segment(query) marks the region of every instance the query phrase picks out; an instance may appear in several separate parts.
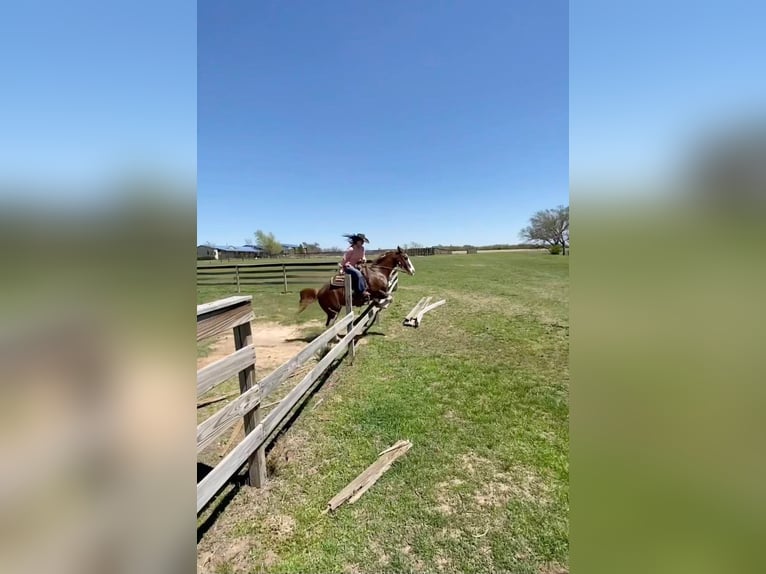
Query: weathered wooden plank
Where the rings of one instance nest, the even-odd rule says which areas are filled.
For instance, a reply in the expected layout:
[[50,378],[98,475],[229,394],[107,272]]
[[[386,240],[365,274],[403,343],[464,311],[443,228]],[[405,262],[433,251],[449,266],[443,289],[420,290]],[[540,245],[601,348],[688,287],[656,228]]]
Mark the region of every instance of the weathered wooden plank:
[[328,502],[327,508],[322,512],[325,513],[336,510],[340,506],[347,501],[351,504],[358,500],[392,465],[394,461],[405,454],[411,448],[412,442],[401,440],[379,454],[378,458]]
[[420,326],[419,325],[425,313],[434,309],[446,303],[446,300],[441,300],[437,302],[423,307],[418,313],[415,319],[416,326]]
[[283,278],[283,273],[281,269],[266,270],[248,269],[240,269],[240,273],[243,277],[264,278]]
[[203,315],[229,307],[236,306],[245,303],[252,303],[252,296],[232,296],[226,298],[203,304],[197,305],[197,316]]
[[[260,446],[249,458],[248,476],[250,486],[261,487],[265,484],[266,474],[265,449]],[[253,344],[251,324],[247,322],[234,328],[235,347],[239,349]],[[255,387],[255,367],[254,363],[239,373],[240,392],[244,394]],[[246,435],[252,432],[260,421],[259,408],[257,404],[255,409],[247,411],[243,417]]]
[[326,270],[319,272],[312,273],[292,274],[287,274],[288,279],[297,280],[303,280],[316,282],[317,281],[327,281],[332,280],[333,274],[328,274]]
[[248,390],[204,421],[197,426],[197,450],[200,452],[209,446],[213,441],[236,421],[240,419],[255,408],[262,400],[261,390],[260,386],[256,386]]
[[237,269],[234,268],[230,269],[225,269],[219,270],[215,269],[207,270],[197,270],[197,278],[202,277],[209,276],[213,277],[220,276],[225,276],[234,275]]
[[406,318],[410,319],[414,319],[414,318],[417,314],[417,313],[423,306],[424,305],[427,298],[426,297],[422,297],[408,314]]
[[228,274],[230,273],[224,274],[219,273],[217,274],[203,274],[197,275],[196,279],[198,284],[202,284],[217,281],[222,281],[220,282],[229,281],[233,281],[237,278],[235,273]]
[[199,397],[217,385],[227,380],[255,362],[255,349],[253,345],[250,345],[241,349],[226,357],[208,365],[197,372],[197,396]]
[[426,297],[422,297],[418,302],[406,316],[404,321],[408,321],[414,319],[419,311],[425,304],[427,299]]
[[321,375],[338,356],[347,348],[349,341],[367,326],[363,323],[359,323],[338,343],[317,364],[262,422],[237,445],[197,486],[197,512],[199,512],[241,466],[254,451],[263,445],[268,437],[279,425],[291,410],[303,397]]
[[378,465],[371,465],[371,471],[363,481],[359,488],[355,490],[351,497],[347,500],[349,504],[353,504],[392,466],[393,462],[405,454],[412,446],[411,441],[398,441],[398,443],[387,449],[379,455],[379,459]]
[[[353,313],[353,307],[352,302],[353,298],[352,283],[352,279],[350,274],[346,274],[344,278],[344,289],[346,310],[347,314]],[[355,344],[353,338],[349,344],[350,348],[351,361],[352,365],[355,357]],[[354,327],[349,322],[348,331],[349,333]]]
[[197,341],[218,335],[234,327],[251,322],[254,316],[248,295],[248,300],[240,303],[236,305],[217,309],[199,314],[197,318]]

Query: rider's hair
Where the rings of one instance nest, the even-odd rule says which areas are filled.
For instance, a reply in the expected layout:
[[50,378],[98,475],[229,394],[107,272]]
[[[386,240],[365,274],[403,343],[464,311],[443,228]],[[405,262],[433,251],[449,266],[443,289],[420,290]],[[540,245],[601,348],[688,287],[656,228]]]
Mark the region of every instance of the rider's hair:
[[359,235],[357,234],[344,234],[343,236],[347,238],[349,242],[349,244],[353,245],[356,241],[364,239]]

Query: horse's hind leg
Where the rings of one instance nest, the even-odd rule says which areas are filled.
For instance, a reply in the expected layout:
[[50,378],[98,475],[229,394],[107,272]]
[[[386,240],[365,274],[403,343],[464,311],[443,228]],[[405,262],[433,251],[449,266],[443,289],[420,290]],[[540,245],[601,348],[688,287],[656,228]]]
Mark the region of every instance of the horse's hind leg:
[[[329,310],[326,311],[328,316],[325,327],[328,328],[336,322],[339,316],[339,314],[335,312]],[[337,343],[341,341],[342,337],[340,333],[336,333],[335,337],[332,340],[333,343]]]

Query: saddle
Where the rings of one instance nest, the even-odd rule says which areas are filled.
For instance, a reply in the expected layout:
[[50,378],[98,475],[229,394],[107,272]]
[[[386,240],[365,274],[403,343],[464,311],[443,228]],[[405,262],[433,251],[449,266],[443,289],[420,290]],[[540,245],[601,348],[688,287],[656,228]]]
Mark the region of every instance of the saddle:
[[[345,286],[345,272],[341,272],[335,275],[334,275],[330,283],[331,288],[339,288]],[[362,273],[369,286],[369,280],[368,269],[367,265],[362,265],[357,268],[362,272]]]

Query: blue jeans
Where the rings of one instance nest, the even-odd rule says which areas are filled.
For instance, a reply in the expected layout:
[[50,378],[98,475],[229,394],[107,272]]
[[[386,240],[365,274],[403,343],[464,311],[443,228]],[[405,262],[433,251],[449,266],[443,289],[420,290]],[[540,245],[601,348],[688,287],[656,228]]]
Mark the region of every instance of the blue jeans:
[[352,289],[356,292],[360,293],[364,292],[367,288],[366,282],[364,277],[360,270],[353,267],[345,267],[345,272],[351,274],[352,280]]

